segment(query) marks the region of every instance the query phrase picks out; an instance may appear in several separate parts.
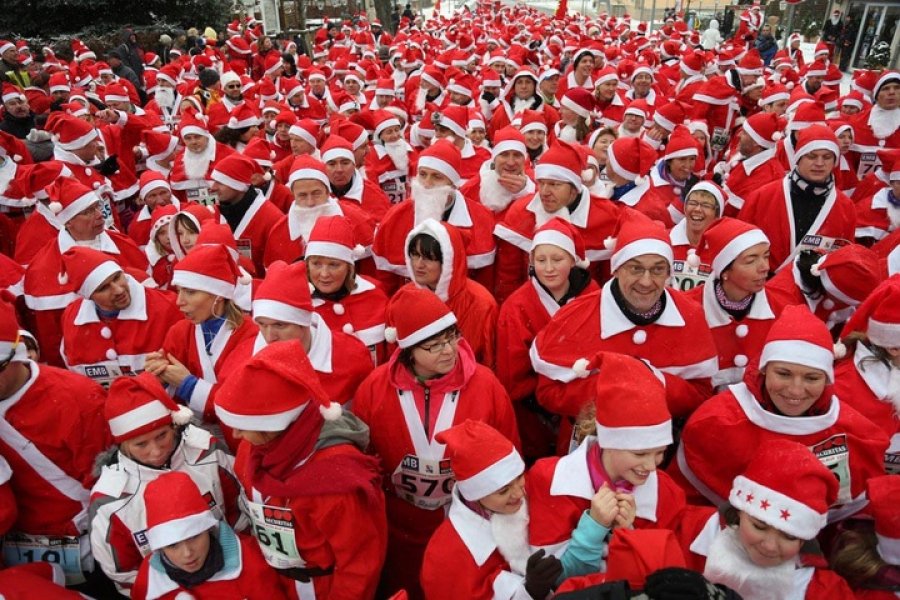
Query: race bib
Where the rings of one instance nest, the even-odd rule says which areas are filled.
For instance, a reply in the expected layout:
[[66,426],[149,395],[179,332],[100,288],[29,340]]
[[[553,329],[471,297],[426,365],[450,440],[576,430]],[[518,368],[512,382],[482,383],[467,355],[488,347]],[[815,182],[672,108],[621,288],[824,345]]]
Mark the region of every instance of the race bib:
[[85,582],[85,577],[82,569],[79,537],[69,536],[57,537],[39,536],[17,533],[7,533],[3,541],[2,554],[4,563],[8,566],[38,562],[47,562],[60,565],[65,573],[66,585],[77,585]]
[[236,241],[239,254],[244,257],[248,260],[252,260],[251,240],[242,238],[237,240]]
[[216,204],[217,198],[215,194],[210,193],[209,188],[205,187],[201,187],[197,188],[186,189],[186,194],[187,200],[207,206],[212,206]]
[[711,275],[711,269],[709,265],[702,264],[696,268],[692,267],[684,261],[674,261],[673,266],[673,277],[674,283],[672,287],[682,291],[687,291],[706,283]]
[[896,433],[891,437],[891,442],[886,452],[884,461],[886,474],[893,475],[900,474],[900,433]]
[[293,511],[285,507],[270,506],[245,500],[245,511],[251,521],[251,530],[268,564],[277,569],[305,567],[306,563],[301,557],[296,542]]
[[832,471],[839,483],[839,492],[836,504],[843,504],[852,500],[851,481],[851,474],[849,464],[849,449],[845,434],[837,434],[815,445],[810,448],[822,464]]
[[391,204],[396,204],[402,202],[406,197],[406,184],[405,186],[406,176],[403,177],[389,180],[383,183],[381,187],[390,200]]
[[862,153],[860,156],[857,172],[857,178],[862,179],[867,175],[875,170],[880,163],[880,162],[876,153]]
[[846,239],[817,235],[812,235],[808,234],[803,237],[797,248],[798,253],[805,250],[811,250],[823,252],[831,252],[852,243]]
[[105,362],[82,366],[84,375],[91,379],[105,388],[109,387],[113,380],[123,375],[131,375],[130,370],[125,369],[115,361],[105,361]]
[[724,149],[728,145],[729,137],[727,130],[721,127],[715,127],[710,138],[710,145],[713,149],[720,150]]
[[451,493],[455,481],[449,459],[435,460],[427,460],[411,454],[407,454],[392,475],[392,481],[397,496],[419,508],[427,510],[435,510],[449,504],[452,498]]

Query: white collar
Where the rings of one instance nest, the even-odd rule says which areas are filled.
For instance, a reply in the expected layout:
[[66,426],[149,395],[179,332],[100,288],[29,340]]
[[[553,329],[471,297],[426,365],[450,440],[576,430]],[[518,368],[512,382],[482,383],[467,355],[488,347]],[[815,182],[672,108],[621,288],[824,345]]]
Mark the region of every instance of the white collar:
[[464,159],[472,157],[476,155],[475,148],[470,140],[466,139],[463,148],[460,150],[461,156]]
[[[717,302],[714,287],[716,280],[712,279],[703,286],[702,295],[702,302],[707,324],[712,328],[727,326],[735,319]],[[755,293],[750,309],[745,318],[760,320],[773,320],[775,316],[769,304],[765,289]]]
[[[603,287],[601,293],[600,313],[601,339],[608,339],[620,333],[639,327],[628,319],[618,305],[611,291],[611,285],[614,279],[610,279]],[[673,298],[667,289],[662,292],[667,298],[662,314],[651,326],[684,327],[685,322],[677,307]]]
[[490,520],[479,515],[466,506],[458,491],[458,486],[454,486],[451,503],[448,513],[448,518],[462,541],[471,554],[473,559],[480,568],[497,548],[492,529]]
[[358,170],[354,170],[352,182],[350,189],[343,195],[343,198],[348,198],[360,203],[362,202],[364,187],[363,178]]
[[[879,360],[871,360],[873,353],[862,342],[858,341],[856,345],[853,359],[856,370],[874,395],[880,400],[886,399],[889,392],[889,384],[891,376],[891,369]],[[862,362],[867,359],[871,359],[866,361],[865,368],[861,367]]]
[[332,367],[333,337],[332,333],[318,313],[312,312],[311,317],[310,332],[311,340],[310,348],[307,355],[315,371],[322,373],[333,373]]
[[472,227],[473,223],[467,205],[465,197],[457,190],[454,190],[455,197],[454,202],[447,220],[447,222],[455,226],[468,227]]
[[634,187],[621,197],[614,201],[622,203],[630,207],[633,207],[637,205],[650,187],[650,182],[645,178],[645,182]]
[[355,295],[370,291],[376,289],[376,285],[367,279],[358,275],[355,275],[355,285],[354,289],[350,293],[350,295]]
[[[147,321],[146,298],[146,289],[130,275],[125,274],[131,297],[131,302],[129,306],[119,312],[115,319],[120,320]],[[100,322],[96,304],[88,298],[83,298],[81,305],[75,317],[74,322],[76,326]]]
[[888,193],[890,189],[888,186],[877,191],[873,196],[871,205],[872,209],[888,209]]
[[741,161],[744,170],[747,175],[751,175],[756,168],[763,164],[771,158],[775,156],[776,152],[776,148],[764,149],[764,150],[756,154]]
[[[102,252],[109,254],[120,254],[120,250],[105,230],[98,235],[99,247],[91,247]],[[58,237],[58,245],[61,255],[69,249],[80,245],[69,233],[66,229],[62,228],[59,232]]]
[[830,408],[825,414],[812,416],[789,417],[775,414],[764,409],[743,382],[729,386],[729,389],[735,397],[740,407],[747,417],[753,424],[763,429],[776,433],[797,436],[818,433],[834,425],[839,417],[840,409],[840,402],[836,396],[832,396]]
[[672,246],[691,245],[687,235],[687,219],[683,219],[675,224],[672,228],[669,233],[670,242]]
[[543,307],[550,317],[553,317],[560,308],[559,304],[545,288],[541,285],[536,276],[531,276],[529,279],[532,286],[542,307]]

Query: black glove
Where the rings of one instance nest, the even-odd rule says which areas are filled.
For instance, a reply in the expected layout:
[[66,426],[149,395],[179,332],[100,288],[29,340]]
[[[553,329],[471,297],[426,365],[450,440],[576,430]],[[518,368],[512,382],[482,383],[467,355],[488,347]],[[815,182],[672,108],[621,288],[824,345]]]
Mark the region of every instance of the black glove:
[[550,592],[558,579],[562,574],[562,563],[554,556],[544,557],[546,551],[542,549],[531,555],[527,561],[525,577],[525,589],[534,600],[543,600]]
[[491,93],[487,92],[483,92],[481,97],[487,102],[490,104],[491,103],[495,100],[495,96]]
[[717,586],[705,579],[701,573],[687,569],[675,567],[659,569],[647,577],[643,592],[652,600],[739,600],[740,596],[728,588]]
[[109,176],[118,172],[120,167],[118,163],[117,156],[115,154],[108,157],[96,166],[96,170],[104,176]]
[[718,185],[721,186],[722,184],[722,174],[720,173],[714,173],[712,177],[713,181]]

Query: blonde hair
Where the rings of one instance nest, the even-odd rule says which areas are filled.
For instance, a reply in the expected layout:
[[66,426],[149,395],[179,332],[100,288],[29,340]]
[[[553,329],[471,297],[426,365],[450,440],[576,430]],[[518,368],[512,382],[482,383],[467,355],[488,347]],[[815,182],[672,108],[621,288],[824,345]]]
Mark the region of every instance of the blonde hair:
[[835,540],[834,548],[829,561],[834,571],[843,577],[855,588],[860,586],[873,577],[887,564],[877,552],[877,536],[873,530],[847,530],[841,531]]
[[238,329],[242,326],[245,317],[243,311],[231,300],[223,297],[223,313],[222,315],[225,319],[227,324],[234,330]]
[[575,443],[580,444],[585,438],[596,434],[596,408],[594,402],[587,402],[582,407],[577,417],[573,428]]

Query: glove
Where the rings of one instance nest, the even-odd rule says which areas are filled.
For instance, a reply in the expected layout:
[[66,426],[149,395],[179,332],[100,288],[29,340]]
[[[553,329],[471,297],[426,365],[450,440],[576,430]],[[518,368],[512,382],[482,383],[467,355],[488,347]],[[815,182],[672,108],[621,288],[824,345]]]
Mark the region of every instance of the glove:
[[117,158],[115,154],[108,157],[96,166],[96,170],[104,176],[109,176],[119,172],[119,166]]
[[730,589],[717,586],[708,581],[698,572],[682,568],[672,567],[658,570],[647,577],[643,592],[652,600],[731,600],[739,597]]
[[526,591],[534,600],[542,600],[547,597],[558,579],[562,574],[562,563],[554,556],[544,557],[546,551],[542,549],[531,555],[527,561],[524,586]]
[[27,135],[25,139],[30,142],[35,143],[39,143],[51,140],[51,134],[46,131],[33,128]]

